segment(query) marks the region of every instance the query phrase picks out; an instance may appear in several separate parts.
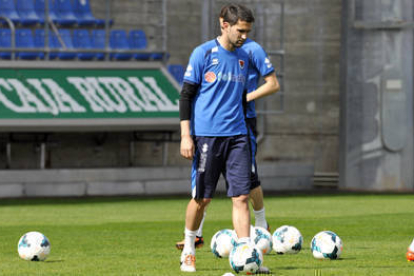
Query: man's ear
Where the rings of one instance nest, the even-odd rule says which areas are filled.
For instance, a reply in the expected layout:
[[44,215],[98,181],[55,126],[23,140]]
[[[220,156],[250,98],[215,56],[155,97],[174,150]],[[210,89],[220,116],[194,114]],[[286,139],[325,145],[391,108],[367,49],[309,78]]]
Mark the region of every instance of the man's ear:
[[221,16],[219,19],[220,27],[222,30],[224,28],[223,25],[224,20]]
[[221,29],[223,30],[227,28],[228,28],[229,24],[229,23],[221,19],[220,20]]

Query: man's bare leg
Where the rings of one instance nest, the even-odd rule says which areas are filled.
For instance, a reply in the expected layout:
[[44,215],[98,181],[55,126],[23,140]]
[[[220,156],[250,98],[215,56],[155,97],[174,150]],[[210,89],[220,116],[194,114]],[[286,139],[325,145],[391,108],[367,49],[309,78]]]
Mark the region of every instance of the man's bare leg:
[[265,216],[265,212],[263,196],[263,191],[261,186],[258,186],[250,191],[250,201],[252,205],[254,214],[255,216],[255,226],[259,226],[269,230],[270,232],[269,226],[266,220]]
[[233,218],[233,225],[237,235],[239,239],[247,238],[250,239],[250,221],[249,202],[248,204],[249,199],[249,195],[240,195],[242,196],[234,197],[232,198],[233,206],[232,216]]

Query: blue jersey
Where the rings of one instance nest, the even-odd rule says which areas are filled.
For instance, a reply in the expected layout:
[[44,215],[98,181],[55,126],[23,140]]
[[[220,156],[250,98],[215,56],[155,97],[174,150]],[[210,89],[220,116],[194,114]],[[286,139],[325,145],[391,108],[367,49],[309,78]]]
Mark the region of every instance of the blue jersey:
[[[266,76],[273,72],[274,72],[274,68],[269,59],[266,53],[262,47],[257,43],[251,39],[247,39],[241,48],[244,51],[249,55],[250,62],[249,63],[249,68],[248,83],[247,85],[249,93],[257,89],[259,81],[261,76]],[[250,101],[247,106],[247,111],[246,118],[252,118],[256,117],[255,105],[255,101]]]
[[186,82],[199,85],[199,89],[193,100],[191,122],[191,129],[192,135],[201,136],[232,136],[236,135],[247,134],[242,103],[244,90],[248,88],[246,85],[249,62],[248,54],[240,49],[229,51],[223,48],[216,39],[207,42],[195,48],[190,58],[184,77],[184,82]]

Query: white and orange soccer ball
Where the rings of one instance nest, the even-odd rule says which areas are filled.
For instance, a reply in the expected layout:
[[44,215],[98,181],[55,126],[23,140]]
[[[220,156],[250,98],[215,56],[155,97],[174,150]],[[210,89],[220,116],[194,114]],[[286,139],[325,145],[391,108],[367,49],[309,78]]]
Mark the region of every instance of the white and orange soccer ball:
[[234,230],[227,229],[223,229],[216,232],[212,238],[211,241],[210,247],[213,254],[217,257],[221,258],[225,258],[229,256],[236,242],[237,238],[237,236]]
[[317,234],[313,238],[310,245],[313,256],[318,259],[335,259],[339,258],[341,254],[343,249],[343,245],[342,241],[338,235],[331,231],[322,231]]
[[275,230],[272,237],[273,239],[273,250],[278,254],[297,254],[301,250],[303,242],[303,238],[300,232],[296,227],[288,225],[284,225]]
[[49,240],[46,236],[39,232],[28,232],[21,237],[18,243],[18,252],[20,257],[25,260],[34,261],[43,261],[47,258],[50,253],[51,247]]
[[262,265],[263,261],[263,256],[260,250],[252,243],[238,243],[233,249],[230,254],[229,259],[230,265],[235,272],[238,273],[255,274],[259,269]]
[[265,255],[269,254],[272,250],[273,245],[272,236],[269,231],[262,227],[255,226],[255,227],[251,226],[251,234],[250,232],[251,239],[255,244],[258,249],[261,250],[262,254]]

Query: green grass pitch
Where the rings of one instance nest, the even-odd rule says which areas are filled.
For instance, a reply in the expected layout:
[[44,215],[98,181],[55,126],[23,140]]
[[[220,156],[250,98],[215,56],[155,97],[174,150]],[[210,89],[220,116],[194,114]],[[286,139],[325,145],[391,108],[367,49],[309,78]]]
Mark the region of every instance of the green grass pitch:
[[[228,198],[217,198],[213,200],[208,211],[204,230],[205,246],[197,251],[197,273],[179,273],[179,253],[173,245],[182,238],[187,198],[87,198],[85,199],[47,199],[1,200],[0,207],[0,275],[191,275],[222,275],[226,272],[232,272],[227,259],[218,259],[210,252],[209,245],[211,236],[219,229],[232,228],[230,216],[231,204]],[[271,197],[265,197],[266,214],[273,231],[283,224],[295,225],[304,237],[304,247],[298,255],[277,255],[273,252],[265,256],[264,265],[268,267],[277,275],[387,275],[414,275],[414,262],[406,262],[405,255],[407,248],[414,237],[414,195],[333,195],[295,195]],[[17,252],[17,243],[21,235],[29,231],[40,231],[49,238],[52,247],[50,257],[45,262],[30,262],[19,259]],[[315,260],[310,253],[309,244],[313,236],[322,229],[337,232],[345,246],[340,260]]]

